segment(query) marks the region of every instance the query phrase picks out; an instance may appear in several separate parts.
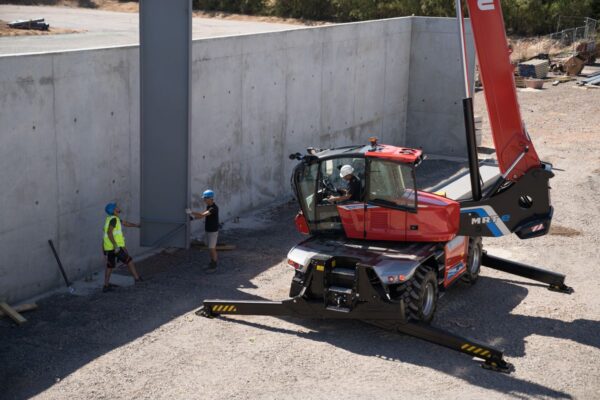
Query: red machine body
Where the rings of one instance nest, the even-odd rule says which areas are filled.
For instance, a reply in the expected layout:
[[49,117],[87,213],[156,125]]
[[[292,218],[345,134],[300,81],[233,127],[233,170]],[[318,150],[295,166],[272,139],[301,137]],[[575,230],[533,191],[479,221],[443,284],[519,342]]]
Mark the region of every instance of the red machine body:
[[459,225],[460,207],[457,202],[428,192],[418,191],[418,209],[416,213],[357,202],[342,204],[337,206],[345,234],[349,238],[354,239],[426,242],[444,242],[453,239],[456,235]]

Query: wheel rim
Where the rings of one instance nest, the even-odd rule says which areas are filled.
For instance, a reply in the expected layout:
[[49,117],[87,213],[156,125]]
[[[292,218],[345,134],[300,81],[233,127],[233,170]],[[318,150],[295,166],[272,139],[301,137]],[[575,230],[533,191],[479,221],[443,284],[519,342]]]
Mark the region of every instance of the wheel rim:
[[426,316],[430,315],[430,314],[433,310],[434,304],[435,290],[431,282],[428,282],[425,288],[423,303],[423,315]]
[[469,271],[472,275],[473,274],[477,273],[479,268],[480,252],[476,247],[473,252],[471,263],[469,267]]

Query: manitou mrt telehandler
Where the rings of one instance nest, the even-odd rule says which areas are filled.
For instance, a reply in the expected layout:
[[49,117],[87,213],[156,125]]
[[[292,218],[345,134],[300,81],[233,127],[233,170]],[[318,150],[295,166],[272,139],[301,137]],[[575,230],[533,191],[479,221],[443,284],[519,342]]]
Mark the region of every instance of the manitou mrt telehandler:
[[[423,159],[422,150],[379,144],[373,137],[368,145],[350,146],[326,150],[309,148],[304,156],[298,152],[289,157],[300,161],[293,171],[292,186],[301,209],[295,220],[298,230],[311,236],[293,248],[288,255],[288,264],[295,269],[288,301],[266,301],[205,300],[198,314],[209,317],[228,314],[241,315],[270,315],[318,318],[359,319],[385,328],[394,329],[442,345],[484,360],[483,367],[508,373],[512,367],[498,349],[430,326],[439,296],[460,280],[473,284],[477,281],[481,265],[547,283],[549,289],[569,293],[573,290],[565,285],[563,275],[488,255],[482,248],[482,237],[497,237],[515,232],[521,240],[548,234],[553,213],[549,193],[549,180],[553,175],[551,165],[540,161],[521,119],[499,0],[468,0],[474,39],[501,177],[482,192],[475,141],[472,105],[465,66],[466,97],[463,102],[470,170],[472,199],[458,202],[437,194],[416,190],[416,169]],[[339,198],[342,165],[361,182],[361,197],[357,200],[331,204],[332,196]],[[463,17],[457,0],[457,10],[464,65],[466,65]]]

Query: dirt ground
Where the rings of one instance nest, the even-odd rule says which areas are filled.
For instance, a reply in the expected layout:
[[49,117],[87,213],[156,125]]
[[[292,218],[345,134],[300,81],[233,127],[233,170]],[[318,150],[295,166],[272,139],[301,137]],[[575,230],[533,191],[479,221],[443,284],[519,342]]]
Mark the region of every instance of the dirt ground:
[[[221,241],[237,245],[236,251],[222,252],[218,273],[207,275],[203,271],[208,254],[198,249],[158,255],[139,263],[146,281],[133,287],[81,297],[61,293],[39,301],[39,310],[27,313],[28,323],[18,328],[6,319],[0,320],[0,398],[79,399],[266,399],[451,398],[474,399],[522,398],[600,399],[600,281],[596,253],[600,238],[600,206],[596,199],[600,193],[600,89],[578,90],[571,82],[539,91],[519,91],[522,112],[539,155],[559,169],[551,182],[555,211],[553,233],[541,238],[521,242],[516,236],[484,240],[485,248],[492,254],[544,267],[567,275],[566,283],[576,289],[573,295],[552,292],[529,280],[486,269],[476,286],[459,285],[441,299],[434,325],[501,347],[516,371],[509,375],[484,370],[471,358],[423,341],[384,330],[356,321],[324,321],[254,316],[207,319],[193,314],[204,298],[263,299],[286,299],[293,272],[285,264],[286,251],[303,237],[295,231],[292,220],[297,208],[293,202],[267,208],[252,219],[242,217],[241,224],[229,223]],[[476,113],[484,116],[484,129],[488,130],[482,91],[475,97]]]

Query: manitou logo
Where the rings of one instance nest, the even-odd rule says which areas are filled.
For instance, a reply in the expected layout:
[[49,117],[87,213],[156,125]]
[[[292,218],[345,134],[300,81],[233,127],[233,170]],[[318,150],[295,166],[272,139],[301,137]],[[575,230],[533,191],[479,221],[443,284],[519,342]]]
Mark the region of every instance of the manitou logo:
[[510,221],[510,215],[506,215],[500,216],[496,215],[493,215],[489,216],[485,216],[473,218],[471,218],[471,224],[474,225],[487,224],[491,223],[495,223],[500,220],[506,222]]
[[482,11],[494,10],[495,8],[493,2],[493,0],[477,0],[478,8]]

